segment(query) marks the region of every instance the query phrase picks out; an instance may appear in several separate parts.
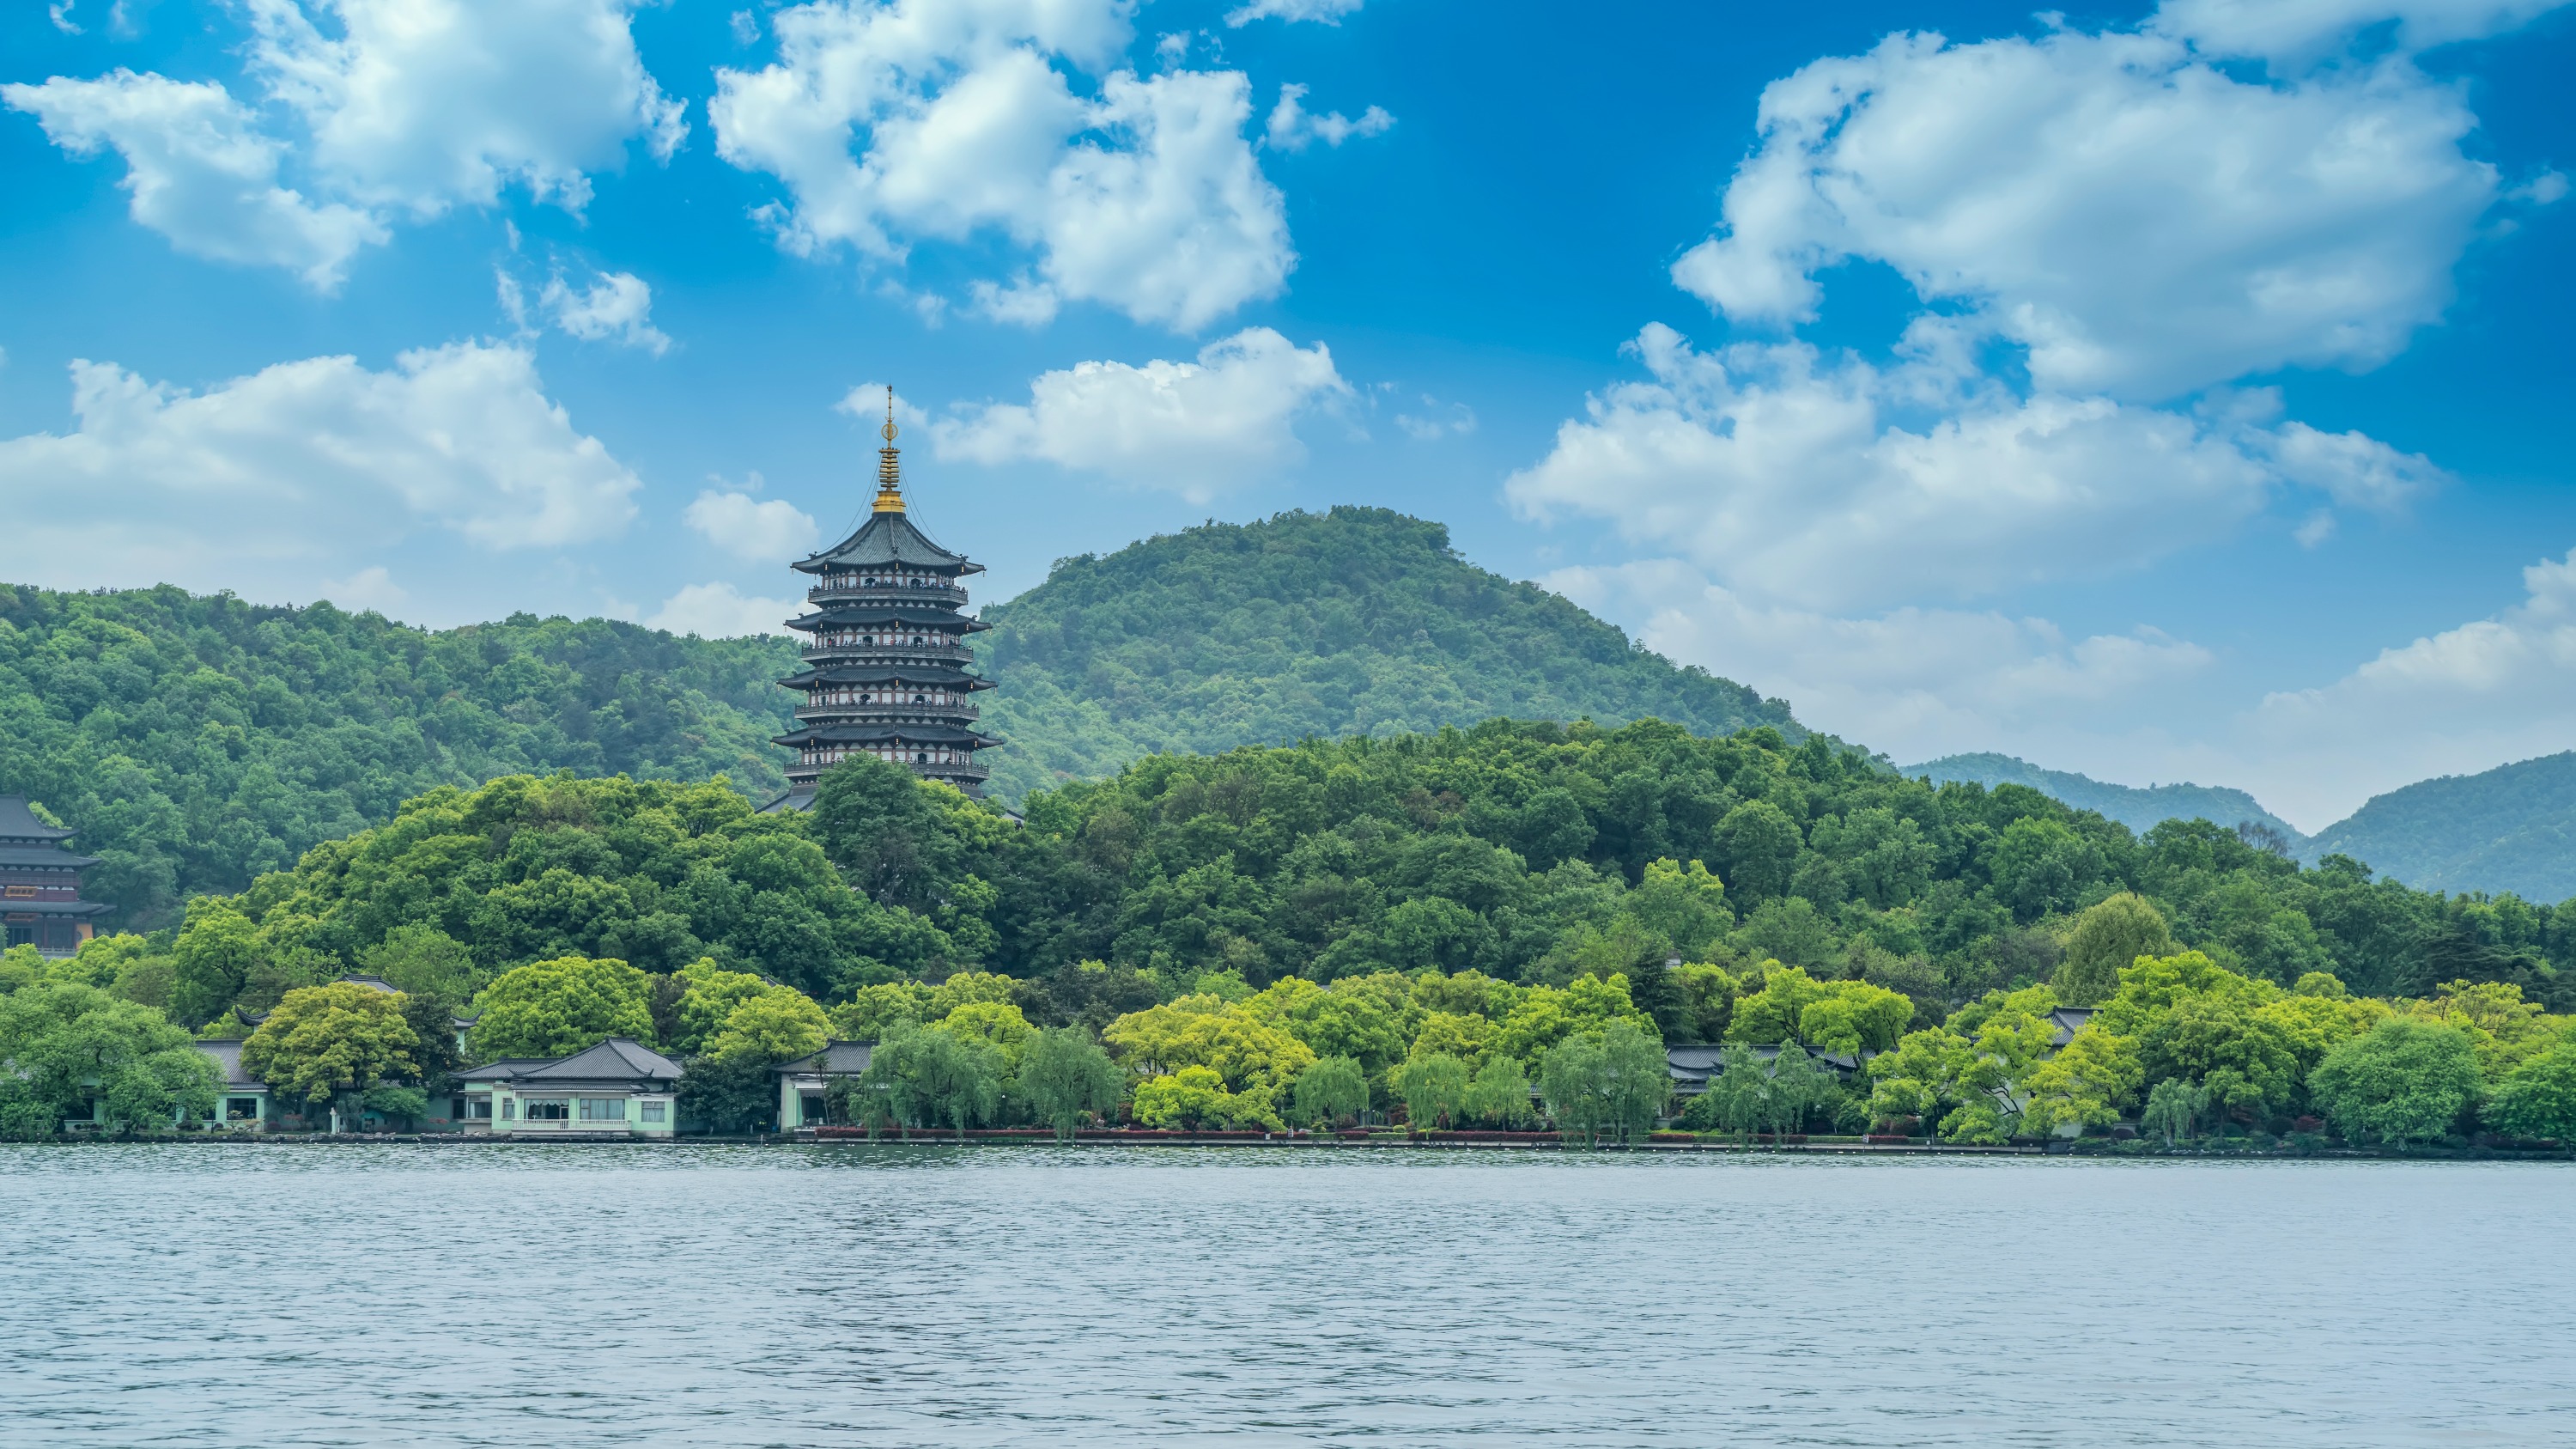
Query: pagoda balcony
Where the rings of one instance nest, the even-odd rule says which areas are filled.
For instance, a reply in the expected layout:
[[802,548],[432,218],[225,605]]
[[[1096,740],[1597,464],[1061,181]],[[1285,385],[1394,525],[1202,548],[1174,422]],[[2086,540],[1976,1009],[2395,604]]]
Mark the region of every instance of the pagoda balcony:
[[862,723],[917,723],[932,724],[974,720],[980,717],[979,707],[972,705],[953,705],[861,703],[840,703],[802,706],[794,710],[794,718],[801,721],[847,717]]
[[817,584],[806,591],[808,602],[819,604],[827,602],[883,602],[895,604],[920,603],[963,606],[968,600],[968,591],[962,587],[950,585],[913,586],[909,585],[869,585],[846,582]]
[[962,665],[972,663],[975,657],[971,649],[962,645],[812,644],[800,649],[800,657],[807,662],[836,658],[897,664],[917,662],[946,662]]

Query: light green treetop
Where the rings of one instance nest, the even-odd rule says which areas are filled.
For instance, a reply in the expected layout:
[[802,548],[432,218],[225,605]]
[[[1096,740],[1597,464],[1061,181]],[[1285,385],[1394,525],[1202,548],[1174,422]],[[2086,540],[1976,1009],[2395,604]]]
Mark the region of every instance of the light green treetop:
[[477,1018],[468,1040],[477,1059],[562,1057],[616,1035],[648,1043],[654,1041],[644,973],[617,959],[567,956],[519,967],[499,975],[473,1002]]

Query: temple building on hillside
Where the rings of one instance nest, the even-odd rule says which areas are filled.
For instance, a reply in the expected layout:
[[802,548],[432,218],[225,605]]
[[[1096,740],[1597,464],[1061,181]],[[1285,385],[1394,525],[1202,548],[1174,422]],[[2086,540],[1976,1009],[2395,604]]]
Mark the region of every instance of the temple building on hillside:
[[0,796],[0,917],[5,917],[5,947],[32,945],[47,956],[71,956],[92,936],[94,918],[111,910],[108,905],[79,900],[79,871],[98,862],[96,858],[70,854],[61,844],[76,832],[45,824],[34,815],[25,796]]
[[798,728],[774,741],[798,752],[786,771],[791,790],[768,808],[806,809],[822,772],[853,755],[872,754],[978,796],[989,771],[974,760],[976,752],[1002,742],[977,731],[973,694],[992,685],[967,671],[974,658],[965,639],[991,626],[962,612],[968,596],[959,580],[983,568],[931,540],[908,516],[902,491],[890,388],[877,492],[865,524],[839,544],[791,565],[816,579],[806,596],[814,611],[786,623],[809,638],[802,671],[779,682],[806,695],[796,714]]

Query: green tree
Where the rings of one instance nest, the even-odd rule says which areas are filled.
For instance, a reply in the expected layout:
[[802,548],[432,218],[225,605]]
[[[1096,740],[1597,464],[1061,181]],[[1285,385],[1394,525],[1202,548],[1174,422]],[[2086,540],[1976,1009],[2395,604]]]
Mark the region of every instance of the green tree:
[[930,1126],[945,1122],[955,1127],[961,1141],[966,1130],[989,1120],[1000,1103],[1004,1067],[998,1050],[980,1039],[926,1028],[903,1027],[877,1043],[860,1089],[882,1093],[897,1118],[909,1125]]
[[1365,1073],[1358,1062],[1348,1057],[1325,1057],[1305,1069],[1296,1079],[1293,1098],[1297,1119],[1322,1130],[1341,1120],[1357,1118],[1368,1109],[1370,1094]]
[[733,1057],[698,1057],[688,1061],[679,1084],[676,1107],[681,1123],[710,1133],[745,1134],[758,1131],[773,1121],[779,1098],[778,1080],[770,1064],[753,1054]]
[[1670,1066],[1661,1040],[1629,1020],[1612,1022],[1602,1035],[1603,1081],[1603,1111],[1610,1128],[1621,1142],[1632,1143],[1644,1140],[1662,1114],[1671,1097]]
[[1140,1084],[1135,1093],[1134,1108],[1137,1121],[1154,1128],[1197,1128],[1223,1126],[1234,1120],[1239,1110],[1234,1094],[1227,1092],[1223,1079],[1213,1068],[1194,1065]]
[[2119,988],[2119,973],[2141,956],[2163,957],[2177,950],[2164,917],[2152,904],[2134,893],[2123,891],[2081,912],[2068,938],[2065,955],[2052,981],[2058,1001],[2069,1006],[2094,1006],[2109,998]]
[[2576,1040],[2563,1040],[2558,1046],[2522,1062],[2497,1086],[2485,1112],[2489,1122],[2501,1131],[2520,1137],[2556,1140],[2564,1146],[2576,1145]]
[[725,1028],[736,1008],[773,990],[773,985],[756,974],[726,970],[711,958],[702,957],[671,975],[682,989],[676,1007],[675,1033],[659,1044],[677,1053],[693,1055],[705,1050],[707,1041]]
[[1040,1031],[1027,1043],[1018,1069],[1017,1088],[1039,1119],[1054,1128],[1059,1142],[1069,1142],[1086,1112],[1106,1117],[1118,1106],[1123,1076],[1105,1051],[1078,1028],[1068,1027]]
[[819,1052],[829,1041],[829,1021],[822,1009],[803,994],[786,987],[774,987],[738,1003],[728,1015],[721,1030],[705,1041],[704,1055],[728,1060],[751,1059],[772,1066]]
[[1818,1065],[1804,1049],[1794,1042],[1782,1045],[1770,1066],[1769,1122],[1775,1133],[1802,1132],[1806,1116],[1829,1098],[1835,1085],[1832,1072]]
[[406,924],[393,927],[378,944],[359,953],[358,960],[363,971],[376,975],[406,994],[434,996],[450,1002],[469,1001],[481,982],[469,948],[432,924]]
[[1748,801],[1731,809],[1720,823],[1716,834],[1725,877],[1745,897],[1757,901],[1784,895],[1802,844],[1798,826],[1782,808],[1765,799]]
[[1437,1053],[1410,1060],[1394,1072],[1389,1084],[1406,1103],[1409,1124],[1418,1131],[1454,1125],[1472,1080],[1466,1063],[1455,1056]]
[[1468,1086],[1461,1103],[1462,1114],[1484,1123],[1506,1129],[1520,1125],[1530,1116],[1531,1090],[1525,1069],[1517,1058],[1497,1054],[1484,1062]]
[[451,1077],[466,1065],[456,1026],[456,1007],[452,1001],[428,991],[400,993],[397,998],[405,1025],[413,1032],[416,1041],[411,1053],[416,1069],[416,1082],[425,1089],[443,1089]]
[[2208,1091],[2174,1077],[2156,1083],[2149,1094],[2141,1115],[2141,1130],[2163,1135],[2169,1148],[2176,1146],[2179,1140],[2193,1135],[2194,1126],[2210,1100]]
[[473,1052],[480,1060],[557,1058],[619,1036],[649,1043],[653,1040],[646,974],[620,960],[567,956],[515,968],[500,975],[472,1003],[477,1018],[468,1038]]
[[1601,1033],[1586,1033],[1565,1039],[1549,1049],[1542,1063],[1538,1089],[1557,1127],[1567,1142],[1581,1141],[1587,1146],[1597,1146],[1602,1132],[1612,1127],[1610,1068]]
[[419,1078],[421,1070],[416,1054],[420,1041],[403,1014],[403,996],[353,982],[291,990],[242,1045],[241,1069],[283,1099],[317,1104],[362,1093],[390,1081]]
[[2367,1033],[2331,1048],[2308,1079],[2309,1095],[2350,1141],[2402,1142],[2440,1138],[2476,1097],[2481,1082],[2474,1048],[2467,1034],[2454,1027],[2405,1017],[2382,1019]]
[[187,919],[178,936],[174,965],[174,1008],[183,1022],[198,1023],[211,1020],[229,1009],[264,958],[254,924],[228,899],[201,896],[187,904]]
[[67,981],[25,983],[0,996],[0,1133],[13,1138],[50,1137],[65,1119],[91,1116],[93,1101],[97,1120],[129,1129],[168,1125],[181,1116],[211,1116],[221,1089],[221,1073],[183,1030],[151,1008],[118,999],[95,987]]

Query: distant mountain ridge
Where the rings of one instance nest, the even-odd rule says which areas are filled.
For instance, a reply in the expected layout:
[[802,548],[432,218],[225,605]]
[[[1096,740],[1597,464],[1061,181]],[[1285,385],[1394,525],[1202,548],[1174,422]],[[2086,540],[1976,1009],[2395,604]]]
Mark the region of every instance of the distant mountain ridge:
[[1899,769],[1906,777],[1929,777],[1937,783],[1974,782],[1990,787],[2008,783],[2028,786],[2076,808],[2092,810],[2142,833],[2167,819],[2205,819],[2229,827],[2250,821],[2280,833],[2295,853],[2306,843],[2306,837],[2242,790],[2178,783],[2139,788],[2098,781],[2077,773],[2048,770],[2012,756],[1987,752],[1955,755]]
[[1786,703],[1656,654],[1562,596],[1473,566],[1450,547],[1446,526],[1375,507],[1341,506],[1324,513],[1290,512],[1245,525],[1215,523],[1141,541],[1110,554],[1061,560],[1041,585],[981,613],[994,629],[976,640],[984,671],[996,681],[982,724],[1009,744],[986,754],[993,792],[1007,799],[1076,779],[1102,777],[1155,750],[1209,751],[1317,737],[1425,732],[1500,716],[1619,725],[1651,715],[1707,735],[1770,724],[1793,743],[1805,737]]
[[2475,775],[2437,777],[2374,797],[2351,817],[2318,833],[2303,856],[2340,853],[2363,860],[2379,871],[2423,890],[2512,892],[2534,902],[2559,902],[2576,896],[2576,751],[2504,765]]

